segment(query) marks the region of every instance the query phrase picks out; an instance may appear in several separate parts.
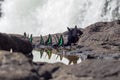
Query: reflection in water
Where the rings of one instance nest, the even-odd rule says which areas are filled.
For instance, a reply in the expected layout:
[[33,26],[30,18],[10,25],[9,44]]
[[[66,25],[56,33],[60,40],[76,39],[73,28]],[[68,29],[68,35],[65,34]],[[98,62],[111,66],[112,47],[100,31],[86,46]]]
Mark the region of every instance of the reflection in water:
[[40,58],[42,58],[43,54],[43,50],[40,50]]
[[73,64],[77,64],[77,62],[79,59],[79,57],[75,56],[71,55],[73,56],[69,55],[65,57],[69,60],[69,64],[71,64],[73,61]]
[[46,54],[47,52],[48,58],[49,59],[51,59],[52,54],[52,50],[45,50]]
[[48,49],[42,49],[38,51],[35,51],[34,49],[33,53],[33,57],[34,55],[33,60],[35,62],[45,62],[52,63],[61,62],[65,64],[76,64],[81,62],[81,60],[78,56],[72,55],[64,55],[61,53],[62,54],[57,54],[58,52],[58,50]]

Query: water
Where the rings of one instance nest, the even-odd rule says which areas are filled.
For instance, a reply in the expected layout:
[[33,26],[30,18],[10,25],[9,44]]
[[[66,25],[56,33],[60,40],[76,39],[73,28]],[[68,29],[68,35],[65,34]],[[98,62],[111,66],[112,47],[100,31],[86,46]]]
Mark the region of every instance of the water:
[[0,21],[0,32],[14,33],[18,33],[23,34],[23,32],[31,33],[35,35],[41,35],[39,34],[45,35],[50,33],[54,33],[63,32],[67,30],[66,27],[74,27],[74,25],[78,25],[78,27],[82,27],[84,28],[89,25],[99,21],[110,21],[118,19],[120,19],[120,1],[118,0],[5,0],[2,4],[2,13],[3,13],[2,17]]
[[59,55],[52,53],[48,54],[48,53],[44,51],[43,54],[44,55],[40,55],[42,54],[42,52],[34,50],[32,53],[33,53],[33,61],[36,62],[41,62],[54,63],[60,62],[66,64],[66,65],[71,64],[77,64],[81,62],[81,58],[80,58],[76,56],[67,56]]

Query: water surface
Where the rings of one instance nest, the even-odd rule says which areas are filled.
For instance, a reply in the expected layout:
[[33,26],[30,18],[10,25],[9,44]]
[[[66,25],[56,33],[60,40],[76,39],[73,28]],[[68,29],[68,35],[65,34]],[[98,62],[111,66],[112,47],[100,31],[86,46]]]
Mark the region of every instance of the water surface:
[[39,51],[33,50],[33,61],[36,62],[42,62],[55,63],[60,62],[66,64],[66,65],[71,64],[76,64],[81,62],[81,58],[80,58],[76,56],[67,56],[63,55],[65,56],[61,55],[55,54],[51,51]]

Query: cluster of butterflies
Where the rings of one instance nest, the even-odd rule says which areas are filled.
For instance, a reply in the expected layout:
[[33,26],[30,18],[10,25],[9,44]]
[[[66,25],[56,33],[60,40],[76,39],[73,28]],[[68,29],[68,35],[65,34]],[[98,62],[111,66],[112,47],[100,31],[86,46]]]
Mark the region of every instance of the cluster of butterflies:
[[57,43],[55,44],[54,45],[52,41],[52,37],[49,33],[49,35],[46,41],[45,42],[42,36],[40,36],[40,45],[47,45],[51,46],[56,47],[64,46],[64,42],[63,35],[60,35],[60,37],[57,35],[56,34],[57,39]]
[[[78,29],[76,25],[74,28],[71,28],[67,27],[68,31],[67,36],[67,42],[68,43],[64,44],[63,36],[61,33],[60,38],[56,33],[57,41],[56,39],[57,44],[53,44],[52,40],[52,36],[49,34],[48,38],[45,42],[42,36],[40,36],[40,44],[39,45],[51,46],[54,47],[67,46],[72,45],[70,44],[75,44],[79,39],[79,37],[84,33],[79,29]],[[29,39],[29,40],[32,44],[33,38],[31,33],[30,38],[28,34],[28,37],[26,33],[24,33],[24,37]]]
[[23,36],[24,40],[26,37],[32,44],[33,38],[32,34],[29,36],[30,35],[25,32],[24,33],[24,38]]

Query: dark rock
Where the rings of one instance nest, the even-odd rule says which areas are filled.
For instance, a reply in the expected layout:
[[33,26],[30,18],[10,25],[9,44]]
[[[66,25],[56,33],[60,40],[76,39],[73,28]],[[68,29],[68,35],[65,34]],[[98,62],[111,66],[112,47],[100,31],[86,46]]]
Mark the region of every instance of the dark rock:
[[32,45],[29,41],[14,35],[9,35],[2,33],[0,33],[0,48],[1,50],[5,50],[10,51],[11,48],[14,52],[21,52],[25,54],[28,54],[32,52]]
[[66,45],[68,46],[72,44],[73,43],[74,44],[79,40],[79,36],[80,36],[84,33],[78,29],[76,25],[75,28],[70,29],[69,27],[68,30],[68,35],[67,39],[68,41]]
[[32,51],[32,44],[27,40],[22,39],[15,36],[11,36],[11,37],[16,43],[18,50],[17,52],[21,52],[25,54],[31,53]]

